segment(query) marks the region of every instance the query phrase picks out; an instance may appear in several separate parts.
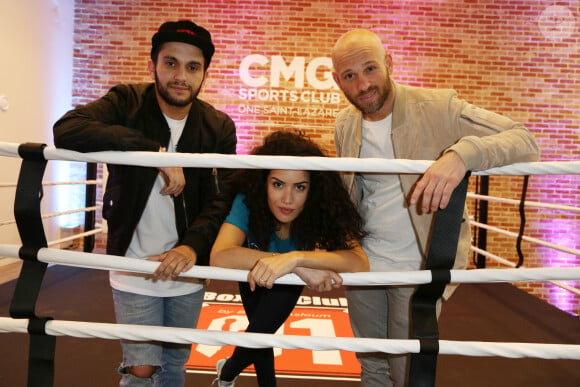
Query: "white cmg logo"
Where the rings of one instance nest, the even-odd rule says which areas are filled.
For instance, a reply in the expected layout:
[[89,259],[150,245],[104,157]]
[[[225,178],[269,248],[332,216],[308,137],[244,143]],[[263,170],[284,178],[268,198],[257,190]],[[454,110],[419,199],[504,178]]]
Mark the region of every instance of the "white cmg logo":
[[[241,62],[239,68],[239,72],[240,78],[244,84],[250,87],[263,87],[269,83],[269,87],[279,87],[282,79],[289,82],[293,77],[294,81],[294,88],[299,89],[304,88],[306,83],[311,87],[318,90],[338,89],[338,88],[332,77],[332,63],[331,58],[325,57],[319,57],[313,58],[307,65],[305,57],[294,57],[288,64],[282,56],[272,56],[269,58],[260,54],[253,54],[245,57]],[[268,65],[269,67],[269,78],[263,74],[268,74]]]

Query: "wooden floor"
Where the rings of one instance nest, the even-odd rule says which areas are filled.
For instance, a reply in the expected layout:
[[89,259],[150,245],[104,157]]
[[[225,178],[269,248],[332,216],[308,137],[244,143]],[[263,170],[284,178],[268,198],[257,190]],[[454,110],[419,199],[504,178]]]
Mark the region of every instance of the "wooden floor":
[[[460,286],[454,295],[444,306],[440,321],[441,339],[448,340],[551,343],[580,345],[580,323],[578,318],[565,313],[538,299],[508,284],[470,284]],[[439,355],[436,386],[441,387],[467,386],[476,387],[580,386],[580,361],[572,360],[514,359]],[[114,322],[112,303],[106,272],[53,266],[48,269],[37,305],[37,315],[63,320],[102,322]],[[120,349],[117,340],[57,337],[55,387],[93,387],[114,386],[118,384],[118,377],[115,371],[120,359]],[[28,350],[28,335],[16,333],[1,333],[0,338],[0,386],[18,387],[26,385]],[[312,378],[279,378],[278,387],[337,386],[353,387],[359,385],[359,381],[323,381]],[[7,317],[15,281],[9,281],[0,286],[0,317]],[[215,375],[193,373],[187,375],[187,386],[209,386]],[[238,379],[237,387],[256,386],[253,376],[243,376]],[[208,290],[219,292],[223,282],[213,281]]]
[[21,259],[9,258],[0,258],[0,284],[3,284],[14,279],[18,277],[22,263]]

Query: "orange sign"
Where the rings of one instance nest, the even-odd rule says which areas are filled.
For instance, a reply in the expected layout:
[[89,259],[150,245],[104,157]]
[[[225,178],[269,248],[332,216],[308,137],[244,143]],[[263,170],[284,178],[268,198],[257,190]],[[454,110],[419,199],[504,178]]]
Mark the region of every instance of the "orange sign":
[[[327,378],[358,378],[360,373],[360,367],[353,352],[336,350],[328,351],[314,351],[302,349],[283,349],[275,348],[275,355],[276,374],[281,375],[302,375],[317,376]],[[346,309],[340,308],[314,308],[297,306],[284,324],[276,334],[310,336],[339,337],[353,337]],[[205,303],[198,324],[198,329],[206,329],[226,331],[244,331],[247,324],[247,319],[242,306],[238,304]],[[233,351],[233,346],[211,346],[200,344],[193,344],[191,356],[187,365],[188,369],[193,369],[214,372],[216,362],[220,359],[230,356]],[[253,367],[245,370],[253,373]]]

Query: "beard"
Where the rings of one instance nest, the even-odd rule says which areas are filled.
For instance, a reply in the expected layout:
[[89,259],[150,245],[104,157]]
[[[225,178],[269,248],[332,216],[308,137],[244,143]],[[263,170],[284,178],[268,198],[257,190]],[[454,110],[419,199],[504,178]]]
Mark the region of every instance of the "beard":
[[[164,85],[160,82],[157,72],[155,72],[155,86],[160,97],[169,105],[177,107],[183,107],[187,106],[194,101],[197,97],[199,93],[201,86],[195,90],[189,85],[183,83],[175,82],[170,82]],[[169,87],[172,85],[178,85],[181,87],[187,87],[190,91],[189,95],[181,98],[175,97],[170,94]]]
[[[347,99],[357,108],[365,115],[373,114],[377,112],[382,108],[389,97],[391,92],[391,86],[390,79],[387,78],[385,84],[377,86],[373,86],[355,96],[350,95],[346,95]],[[376,99],[367,103],[362,103],[358,101],[358,97],[372,91],[376,91],[377,95]]]

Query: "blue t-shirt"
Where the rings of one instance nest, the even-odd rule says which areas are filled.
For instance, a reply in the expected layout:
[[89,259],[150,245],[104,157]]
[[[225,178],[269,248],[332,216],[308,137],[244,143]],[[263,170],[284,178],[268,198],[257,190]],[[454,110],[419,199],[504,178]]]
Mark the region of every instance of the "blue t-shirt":
[[249,236],[249,210],[244,202],[246,195],[238,194],[234,200],[229,214],[226,218],[224,222],[234,225],[243,231],[246,235],[248,239],[248,247],[258,250],[282,253],[299,250],[298,247],[292,238],[284,239],[280,239],[273,231],[267,250],[259,246],[252,242]]

